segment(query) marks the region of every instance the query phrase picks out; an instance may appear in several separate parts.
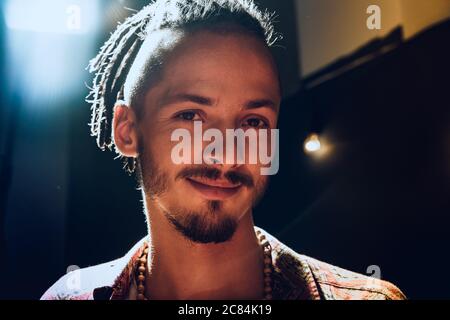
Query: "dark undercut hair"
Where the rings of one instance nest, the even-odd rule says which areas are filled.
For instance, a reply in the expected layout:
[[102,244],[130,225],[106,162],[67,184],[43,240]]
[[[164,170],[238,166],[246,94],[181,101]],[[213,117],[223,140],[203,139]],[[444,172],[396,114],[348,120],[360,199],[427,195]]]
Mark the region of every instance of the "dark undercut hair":
[[[91,60],[88,67],[90,72],[94,74],[93,84],[86,101],[91,104],[91,136],[96,137],[97,146],[102,150],[113,150],[112,127],[113,108],[116,102],[124,99],[124,86],[132,65],[145,39],[154,32],[166,29],[173,30],[180,30],[187,33],[202,30],[207,30],[217,32],[245,32],[259,38],[270,48],[282,36],[275,32],[273,24],[274,14],[267,11],[262,11],[250,0],[154,0],[140,11],[127,19],[124,23],[120,24],[101,48],[97,56]],[[153,77],[161,63],[153,63],[151,68],[146,68],[145,73],[137,89],[133,91],[130,97],[130,106],[136,109],[136,102],[143,93],[148,90],[153,82],[148,79]],[[124,169],[130,174],[136,170],[136,159],[118,156],[123,159]]]

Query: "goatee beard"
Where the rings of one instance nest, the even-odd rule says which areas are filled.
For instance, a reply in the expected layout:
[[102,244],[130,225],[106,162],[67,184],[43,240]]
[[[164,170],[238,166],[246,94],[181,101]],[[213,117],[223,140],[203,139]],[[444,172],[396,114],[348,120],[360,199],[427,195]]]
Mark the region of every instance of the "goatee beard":
[[217,215],[221,205],[220,201],[209,201],[208,204],[209,209],[207,213],[197,213],[193,212],[183,213],[177,213],[176,217],[173,214],[165,213],[166,217],[173,227],[187,239],[195,243],[207,244],[210,243],[222,243],[230,240],[234,234],[237,228],[237,220],[229,216],[221,216],[211,217],[211,215]]

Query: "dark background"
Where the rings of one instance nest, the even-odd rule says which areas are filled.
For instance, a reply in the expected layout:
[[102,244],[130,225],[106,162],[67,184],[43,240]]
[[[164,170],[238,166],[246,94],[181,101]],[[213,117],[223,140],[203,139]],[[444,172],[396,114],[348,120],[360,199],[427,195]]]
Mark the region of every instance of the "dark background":
[[[408,297],[417,299],[450,298],[450,277],[446,275],[449,264],[450,162],[449,48],[450,24],[447,20],[404,42],[399,29],[390,36],[368,44],[358,51],[306,78],[299,76],[299,48],[293,1],[259,1],[262,5],[278,12],[278,29],[284,34],[283,47],[274,48],[284,87],[288,88],[280,116],[280,171],[273,179],[266,195],[254,213],[256,223],[297,251],[366,275],[368,266],[379,266],[382,278],[397,284]],[[83,267],[111,260],[122,255],[147,232],[139,195],[134,180],[121,171],[121,162],[113,160],[113,154],[99,151],[89,133],[90,109],[84,101],[90,77],[84,69],[88,60],[81,56],[80,47],[90,40],[89,57],[93,57],[114,27],[114,21],[121,20],[128,13],[119,2],[113,7],[109,1],[100,1],[101,15],[98,19],[104,22],[94,36],[79,35],[68,42],[64,54],[70,57],[66,79],[78,77],[76,87],[40,100],[24,88],[20,75],[28,69],[17,70],[6,60],[10,41],[2,13],[0,19],[1,123],[1,217],[1,273],[0,298],[36,299],[73,264]],[[303,152],[303,141],[313,131],[326,138],[333,148],[330,156],[317,160]],[[139,9],[145,1],[127,1],[127,6]],[[355,67],[341,71],[362,57],[371,57]],[[31,44],[20,49],[26,52]]]

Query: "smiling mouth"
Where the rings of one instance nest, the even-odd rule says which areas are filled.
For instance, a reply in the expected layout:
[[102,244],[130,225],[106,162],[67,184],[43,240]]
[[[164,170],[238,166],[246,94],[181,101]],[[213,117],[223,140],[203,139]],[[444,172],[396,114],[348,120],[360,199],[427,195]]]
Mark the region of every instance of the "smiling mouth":
[[243,184],[233,184],[225,180],[214,180],[203,178],[186,178],[187,182],[204,197],[209,200],[224,200],[231,197],[237,193],[241,188]]

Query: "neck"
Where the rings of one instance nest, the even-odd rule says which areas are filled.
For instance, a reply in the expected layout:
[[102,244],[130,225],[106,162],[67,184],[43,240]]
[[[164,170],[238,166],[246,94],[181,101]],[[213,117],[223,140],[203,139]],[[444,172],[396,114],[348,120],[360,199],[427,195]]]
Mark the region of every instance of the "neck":
[[149,271],[146,280],[146,296],[152,299],[177,300],[206,299],[214,300],[227,299],[262,299],[264,290],[264,277],[263,273],[264,263],[263,251],[255,234],[252,212],[246,212],[239,222],[235,233],[229,241],[218,244],[206,244],[194,243],[183,236],[169,223],[159,207],[150,200],[147,204],[147,210],[152,212],[151,216],[147,214],[149,218],[150,248],[148,266]]

